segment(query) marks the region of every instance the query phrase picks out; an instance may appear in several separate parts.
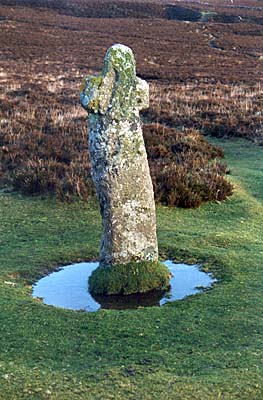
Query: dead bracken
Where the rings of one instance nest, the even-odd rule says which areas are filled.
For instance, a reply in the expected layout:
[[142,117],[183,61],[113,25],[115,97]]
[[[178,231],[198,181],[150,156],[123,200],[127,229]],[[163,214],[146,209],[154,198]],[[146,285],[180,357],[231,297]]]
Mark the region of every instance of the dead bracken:
[[[204,190],[203,180],[211,189],[209,199],[221,200],[230,194],[229,186],[226,182],[221,168],[211,171],[207,157],[191,176],[191,164],[184,161],[190,157],[190,152],[185,153],[186,146],[178,146],[176,159],[181,158],[180,167],[176,168],[174,158],[165,142],[170,128],[176,127],[179,133],[187,128],[197,130],[196,137],[203,132],[218,136],[240,136],[262,144],[262,59],[260,62],[261,24],[224,24],[223,30],[221,24],[187,24],[175,21],[147,20],[113,19],[107,20],[107,30],[99,26],[96,19],[76,18],[78,6],[71,2],[70,15],[65,15],[64,2],[49,3],[50,9],[42,9],[41,13],[29,7],[23,8],[24,2],[15,1],[20,7],[0,7],[1,24],[0,101],[0,185],[11,184],[26,194],[51,194],[70,202],[75,196],[86,199],[95,192],[91,182],[86,131],[85,113],[78,106],[78,90],[84,74],[97,72],[110,41],[115,38],[133,48],[136,55],[139,76],[150,81],[150,108],[144,115],[144,132],[152,129],[154,142],[159,130],[164,131],[162,142],[165,148],[166,156],[162,150],[162,163],[169,166],[173,158],[173,166],[168,168],[165,174],[161,173],[162,168],[150,160],[156,156],[156,150],[146,144],[153,182],[162,182],[167,178],[167,184],[158,185],[154,183],[156,199],[166,204],[185,204],[190,207],[195,206],[206,200],[199,192]],[[171,195],[172,182],[180,168],[180,174],[188,177],[188,183]],[[216,44],[226,51],[220,52],[208,46],[211,35],[215,36]],[[239,12],[242,18],[249,17],[250,10],[227,10],[234,14]],[[147,127],[148,123],[164,125],[155,130]],[[195,159],[195,146],[189,139],[189,146],[193,151],[191,157]],[[215,178],[221,181],[219,193],[214,182]],[[99,5],[93,4],[92,9],[95,13],[99,12]],[[257,17],[262,19],[262,11],[258,10]],[[34,35],[30,22],[34,20]],[[43,51],[43,34],[45,38],[45,51]],[[80,34],[83,40],[79,52]],[[188,141],[190,135],[186,134],[183,140]],[[191,182],[191,190],[184,190]],[[203,179],[203,170],[207,171]]]

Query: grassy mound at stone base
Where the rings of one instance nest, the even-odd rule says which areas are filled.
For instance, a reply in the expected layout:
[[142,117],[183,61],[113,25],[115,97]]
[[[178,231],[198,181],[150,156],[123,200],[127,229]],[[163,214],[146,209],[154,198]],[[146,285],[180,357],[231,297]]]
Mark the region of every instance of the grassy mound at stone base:
[[89,279],[89,291],[94,294],[103,294],[107,295],[116,294],[124,294],[126,295],[136,293],[144,293],[153,290],[166,290],[169,286],[170,273],[166,266],[160,262],[142,261],[144,262],[133,262],[125,264],[114,265],[110,267],[98,267],[91,275]]

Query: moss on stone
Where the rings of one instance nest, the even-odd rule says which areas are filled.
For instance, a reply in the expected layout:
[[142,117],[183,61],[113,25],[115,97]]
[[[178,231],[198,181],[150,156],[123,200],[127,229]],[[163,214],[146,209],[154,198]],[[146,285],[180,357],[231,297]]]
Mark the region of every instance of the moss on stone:
[[[121,264],[133,261],[156,261],[158,257],[158,250],[156,234],[155,208],[153,190],[140,122],[139,110],[148,106],[149,92],[149,86],[147,82],[136,77],[136,66],[132,50],[120,43],[109,47],[104,61],[103,70],[100,76],[86,78],[85,90],[80,94],[82,106],[89,112],[89,146],[91,157],[92,175],[100,204],[100,208],[103,220],[103,237],[101,242],[100,261],[101,265]],[[141,287],[138,283],[130,288],[128,281],[117,289],[110,282],[110,287],[99,289],[96,293],[106,292],[117,293],[121,291],[129,293],[144,292],[160,286],[158,281],[153,283],[147,278],[148,285]],[[126,271],[127,279],[130,279]],[[125,281],[126,277],[120,277]],[[110,279],[108,275],[105,279]]]
[[170,273],[166,266],[160,262],[143,261],[141,262],[131,262],[126,264],[114,265],[110,267],[106,267],[100,266],[93,272],[89,279],[89,289],[90,293],[97,294],[111,295],[114,294],[124,294],[126,295],[136,293],[144,293],[153,290],[166,290],[169,286]]

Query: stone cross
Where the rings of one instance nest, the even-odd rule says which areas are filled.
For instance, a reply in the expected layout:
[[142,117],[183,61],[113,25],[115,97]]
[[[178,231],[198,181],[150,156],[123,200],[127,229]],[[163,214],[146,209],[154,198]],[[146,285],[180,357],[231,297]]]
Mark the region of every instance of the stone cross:
[[110,266],[116,264],[124,264],[136,261],[158,261],[158,255],[154,195],[140,121],[139,111],[149,107],[149,87],[146,81],[136,77],[135,60],[131,49],[121,44],[116,44],[109,48],[105,56],[102,74],[97,76],[90,76],[84,79],[81,95],[81,104],[88,111],[89,143],[92,176],[96,190],[103,222],[103,234],[101,242],[100,259],[100,266]]

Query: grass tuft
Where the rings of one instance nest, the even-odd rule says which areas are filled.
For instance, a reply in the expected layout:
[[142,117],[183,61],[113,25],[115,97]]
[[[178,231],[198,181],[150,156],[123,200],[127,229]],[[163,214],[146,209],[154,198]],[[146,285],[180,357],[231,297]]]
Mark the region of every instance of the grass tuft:
[[105,295],[122,294],[127,295],[137,293],[144,293],[153,290],[164,290],[168,289],[169,285],[170,274],[168,268],[160,262],[142,261],[144,262],[131,262],[126,264],[114,265],[110,267],[98,267],[92,274],[89,279],[89,291],[94,294],[101,294]]

